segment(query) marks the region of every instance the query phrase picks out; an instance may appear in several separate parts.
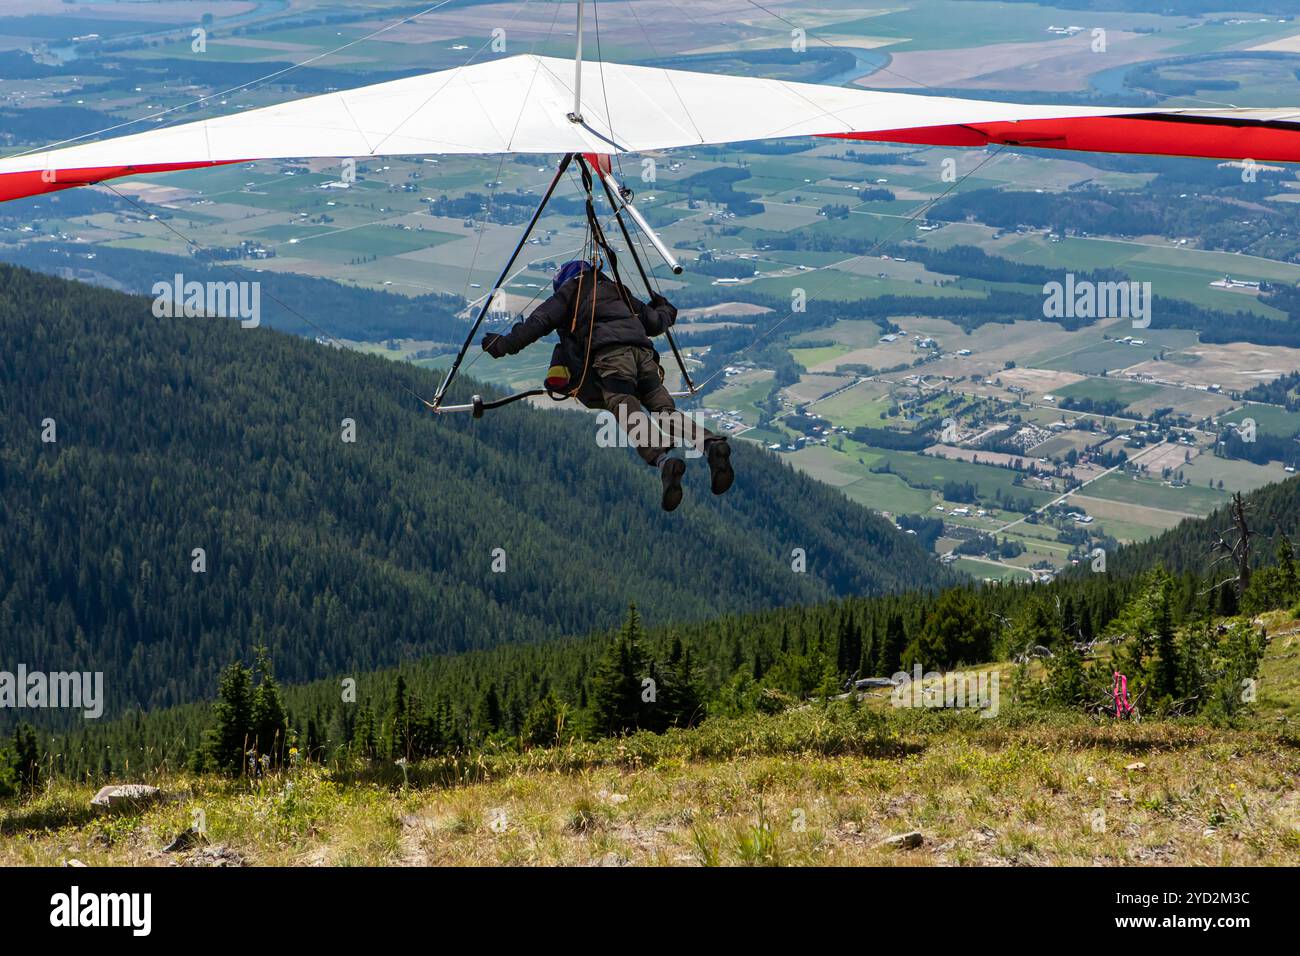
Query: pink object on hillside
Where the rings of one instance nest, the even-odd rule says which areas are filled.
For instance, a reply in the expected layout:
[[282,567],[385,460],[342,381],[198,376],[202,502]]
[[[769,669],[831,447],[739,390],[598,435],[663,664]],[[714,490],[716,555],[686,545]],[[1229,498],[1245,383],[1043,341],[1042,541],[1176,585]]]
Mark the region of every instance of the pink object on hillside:
[[1115,715],[1117,719],[1132,715],[1133,707],[1129,699],[1126,676],[1115,670],[1113,674],[1113,686],[1112,690],[1115,706]]

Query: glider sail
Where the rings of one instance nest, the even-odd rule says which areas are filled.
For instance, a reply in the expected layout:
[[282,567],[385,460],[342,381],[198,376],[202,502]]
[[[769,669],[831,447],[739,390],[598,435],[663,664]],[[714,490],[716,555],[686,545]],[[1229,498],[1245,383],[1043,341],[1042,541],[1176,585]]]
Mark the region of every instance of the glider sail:
[[1018,104],[896,93],[606,63],[580,62],[533,55],[521,55],[128,135],[0,159],[0,201],[133,175],[265,159],[369,157],[430,154],[618,154],[786,137],[823,136],[925,145],[978,146],[994,143],[1060,149],[1145,153],[1300,163],[1300,109],[1155,110]]

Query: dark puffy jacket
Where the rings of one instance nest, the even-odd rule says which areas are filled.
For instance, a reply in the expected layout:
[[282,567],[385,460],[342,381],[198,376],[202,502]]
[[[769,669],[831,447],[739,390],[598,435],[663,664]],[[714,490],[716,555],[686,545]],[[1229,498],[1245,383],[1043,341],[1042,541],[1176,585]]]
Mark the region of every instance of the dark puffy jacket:
[[[621,293],[617,283],[603,274],[589,272],[568,280],[556,293],[536,307],[528,318],[515,324],[504,337],[508,354],[514,354],[552,332],[559,332],[562,338],[572,338],[586,348],[588,328],[592,330],[591,354],[609,346],[626,345],[654,348],[649,338],[662,334],[675,323],[677,309],[662,296],[654,295],[650,304],[642,302],[625,289]],[[593,287],[595,291],[594,325],[592,310]]]

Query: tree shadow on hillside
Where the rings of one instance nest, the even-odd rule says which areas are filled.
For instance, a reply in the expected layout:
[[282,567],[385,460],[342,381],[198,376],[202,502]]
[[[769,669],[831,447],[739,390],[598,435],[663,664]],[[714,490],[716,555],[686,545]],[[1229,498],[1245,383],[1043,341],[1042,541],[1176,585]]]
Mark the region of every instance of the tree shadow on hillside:
[[0,836],[11,836],[34,831],[54,830],[65,827],[81,827],[101,817],[101,813],[89,806],[77,806],[69,803],[51,806],[47,805],[17,809],[0,820]]

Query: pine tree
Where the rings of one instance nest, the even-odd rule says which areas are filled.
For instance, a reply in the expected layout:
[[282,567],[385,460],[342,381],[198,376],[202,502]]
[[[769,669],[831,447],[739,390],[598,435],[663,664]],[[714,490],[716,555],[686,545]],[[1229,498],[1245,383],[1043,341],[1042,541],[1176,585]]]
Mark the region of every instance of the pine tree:
[[841,618],[837,634],[836,659],[838,673],[844,677],[852,677],[860,673],[863,650],[861,633],[854,620],[851,610],[846,610]]
[[502,725],[502,708],[495,684],[489,684],[481,695],[476,709],[474,722],[476,731],[484,736],[488,736],[500,729]]
[[332,709],[326,733],[325,749],[327,759],[337,760],[348,750],[354,739],[356,728],[356,708],[350,705],[344,705]]
[[631,605],[625,622],[617,637],[611,642],[596,667],[592,677],[590,695],[593,729],[598,736],[612,736],[637,729],[641,722],[643,678],[649,676],[647,664],[639,644],[642,634],[640,617],[635,605]]
[[1240,605],[1236,589],[1225,585],[1217,588],[1218,602],[1217,612],[1220,616],[1233,617],[1237,615]]
[[1067,594],[1059,603],[1058,621],[1060,631],[1066,641],[1073,641],[1077,639],[1078,618],[1073,598]]
[[1050,647],[1059,642],[1062,629],[1061,622],[1055,610],[1048,602],[1038,595],[1032,595],[1011,622],[1009,639],[1010,650],[1015,654],[1025,653],[1038,645]]
[[40,750],[35,731],[30,724],[22,723],[15,729],[12,740],[12,765],[18,784],[19,790],[24,793],[31,793],[38,787],[40,780]]
[[407,697],[406,710],[409,732],[408,759],[419,759],[439,754],[442,749],[442,741],[436,715],[426,710],[420,697],[412,692]]
[[1278,585],[1281,599],[1281,607],[1291,607],[1300,597],[1300,582],[1298,578],[1293,547],[1288,535],[1280,534],[1276,552]]
[[413,758],[409,715],[407,686],[404,678],[400,673],[397,678],[390,708],[390,713],[387,725],[387,756],[394,760],[403,758],[409,760]]
[[367,759],[373,759],[379,756],[379,740],[375,727],[375,719],[373,713],[368,705],[364,705],[357,719],[355,733],[351,742],[354,752]]
[[520,735],[525,746],[532,747],[549,747],[560,743],[567,715],[567,709],[553,691],[549,691],[532,706],[525,717]]
[[1082,656],[1076,649],[1072,641],[1066,641],[1046,663],[1048,695],[1053,702],[1069,707],[1077,706],[1086,702],[1088,695],[1087,684]]
[[285,761],[288,723],[279,688],[266,647],[260,646],[255,649],[255,668],[259,675],[258,687],[253,691],[250,715],[251,733],[253,744],[259,755],[268,755],[273,766],[282,765]]
[[1095,632],[1092,613],[1089,604],[1085,602],[1081,604],[1078,620],[1077,636],[1084,642],[1091,643],[1095,637]]
[[463,735],[457,721],[454,708],[450,699],[444,695],[439,697],[435,704],[434,710],[443,750],[449,752],[457,750],[464,745]]
[[1171,582],[1167,575],[1161,575],[1155,582],[1155,592],[1151,595],[1152,603],[1151,626],[1154,639],[1156,656],[1153,685],[1157,697],[1173,699],[1179,695],[1179,666],[1175,628],[1171,603]]
[[252,675],[242,662],[234,661],[222,674],[219,685],[217,702],[214,706],[215,726],[209,733],[200,761],[202,766],[228,773],[238,774],[243,772],[247,760],[246,751],[252,744]]
[[992,651],[994,631],[991,617],[987,608],[971,590],[961,588],[945,591],[939,596],[934,611],[921,631],[919,638],[910,645],[905,654],[905,662],[919,662],[925,667],[942,667],[960,663],[974,663],[988,659]]
[[322,755],[324,750],[320,734],[318,716],[308,718],[304,737],[305,741],[305,757],[309,760],[318,760]]
[[702,697],[690,650],[683,645],[679,635],[674,634],[666,664],[660,671],[666,683],[666,687],[660,691],[660,703],[665,715],[665,726],[690,727],[703,718],[703,706]]
[[881,643],[879,656],[877,664],[877,671],[879,675],[888,676],[900,671],[902,654],[907,644],[907,636],[901,615],[895,612],[889,618],[884,639]]

